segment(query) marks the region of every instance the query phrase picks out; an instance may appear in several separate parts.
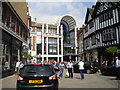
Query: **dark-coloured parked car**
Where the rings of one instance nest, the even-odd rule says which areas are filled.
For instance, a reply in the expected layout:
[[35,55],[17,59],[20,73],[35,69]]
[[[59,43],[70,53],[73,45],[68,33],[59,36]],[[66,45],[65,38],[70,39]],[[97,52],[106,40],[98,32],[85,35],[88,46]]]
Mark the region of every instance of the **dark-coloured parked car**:
[[33,89],[31,90],[38,89],[44,89],[57,90],[58,88],[58,79],[53,67],[54,66],[47,64],[49,65],[45,64],[34,64],[32,65],[25,65],[20,71],[20,73],[17,78],[17,90],[21,90],[26,89],[24,90],[28,89],[27,90]]
[[106,66],[101,68],[101,73],[104,75],[116,76],[117,74],[116,66],[114,64],[112,65]]
[[[96,62],[95,62],[88,61],[84,62],[84,72],[88,74],[95,73],[98,71],[97,65]],[[75,63],[77,64],[74,64],[73,68],[74,66],[74,73],[79,73],[79,71],[80,73],[78,64],[80,62]]]

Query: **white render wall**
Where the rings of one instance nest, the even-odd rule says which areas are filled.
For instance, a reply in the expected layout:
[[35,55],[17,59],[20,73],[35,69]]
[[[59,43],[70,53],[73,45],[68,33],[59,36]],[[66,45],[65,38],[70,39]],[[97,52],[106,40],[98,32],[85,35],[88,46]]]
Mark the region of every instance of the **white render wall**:
[[[36,32],[30,32],[31,40],[32,45],[33,45],[33,36],[36,37],[35,47],[35,51],[30,50],[32,51],[30,51],[32,56],[36,56],[34,57],[38,56],[37,53],[37,44],[40,44],[41,42],[42,46],[42,51],[41,55],[42,59],[42,62],[46,60],[44,60],[45,57],[48,62],[49,56],[51,58],[55,58],[53,57],[57,58],[57,60],[58,62],[60,57],[62,62],[63,60],[63,27],[61,26],[57,26],[59,25],[55,26],[58,28],[56,28],[57,32],[55,33],[50,34],[52,33],[48,33],[49,28],[49,24],[44,24],[42,24],[42,30],[41,31],[43,32],[38,32],[37,30],[37,26],[36,24],[35,31]],[[51,38],[56,38],[57,40],[57,55],[49,55],[48,50],[48,39]],[[45,47],[44,46],[44,38],[46,38],[46,54],[44,54]],[[59,41],[61,38],[61,47],[59,50]],[[45,28],[44,30],[45,25],[46,25],[46,32],[44,33]],[[59,30],[60,28],[61,32],[59,34]],[[61,55],[59,52],[61,48]],[[32,27],[31,29],[33,29]],[[30,47],[32,48],[34,47]]]
[[[59,62],[59,59],[60,57],[62,62],[63,60],[63,30],[62,26],[60,26],[61,32],[59,35],[59,27],[57,24],[57,29],[56,27],[57,33],[55,34],[48,33],[49,27],[48,23],[46,29],[46,33],[44,33],[44,23],[42,26],[42,53],[41,58],[42,56],[42,62],[46,60],[43,59],[46,57],[47,62],[50,56],[50,58],[53,57],[53,58],[56,57],[58,62]],[[55,38],[57,38],[57,55],[49,55],[48,52],[48,40],[50,37]],[[46,36],[46,54],[44,54],[44,39]],[[61,54],[59,54],[59,41],[61,38]]]

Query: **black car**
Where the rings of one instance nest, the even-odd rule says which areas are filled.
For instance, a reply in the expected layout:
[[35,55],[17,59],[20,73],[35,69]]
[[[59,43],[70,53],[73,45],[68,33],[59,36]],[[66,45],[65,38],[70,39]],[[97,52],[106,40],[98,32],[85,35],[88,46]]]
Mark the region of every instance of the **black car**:
[[101,72],[103,75],[116,76],[117,74],[117,70],[115,65],[114,64],[112,65],[106,66],[101,68]]
[[29,89],[27,90],[33,89],[31,90],[38,89],[44,89],[57,90],[58,88],[58,79],[53,67],[54,66],[47,64],[49,65],[43,64],[34,64],[32,65],[25,65],[20,71],[20,73],[17,78],[17,90],[21,90],[26,89],[24,90]]
[[[88,74],[95,73],[98,71],[97,65],[96,62],[95,62],[88,61],[84,62],[84,72]],[[77,64],[74,64],[73,68],[74,66],[74,73],[79,73],[79,71],[80,73],[78,64],[80,62],[75,63]]]

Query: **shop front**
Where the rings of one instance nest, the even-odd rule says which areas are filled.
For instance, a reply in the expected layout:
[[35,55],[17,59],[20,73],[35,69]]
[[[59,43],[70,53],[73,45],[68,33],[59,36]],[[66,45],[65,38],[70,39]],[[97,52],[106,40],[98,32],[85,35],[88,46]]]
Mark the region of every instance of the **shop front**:
[[13,73],[14,73],[15,65],[17,60],[20,60],[21,55],[20,55],[22,43],[14,37],[13,36],[9,34],[4,31],[2,31],[2,47],[3,45],[2,52],[2,61],[1,59],[2,63],[2,77],[4,77]]

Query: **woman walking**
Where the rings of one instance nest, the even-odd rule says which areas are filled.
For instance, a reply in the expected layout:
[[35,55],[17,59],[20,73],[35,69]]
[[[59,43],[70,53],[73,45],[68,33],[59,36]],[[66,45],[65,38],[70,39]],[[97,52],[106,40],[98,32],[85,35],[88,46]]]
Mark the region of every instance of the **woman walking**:
[[59,66],[60,67],[60,71],[59,78],[62,79],[63,77],[64,68],[65,68],[64,62],[61,62]]

